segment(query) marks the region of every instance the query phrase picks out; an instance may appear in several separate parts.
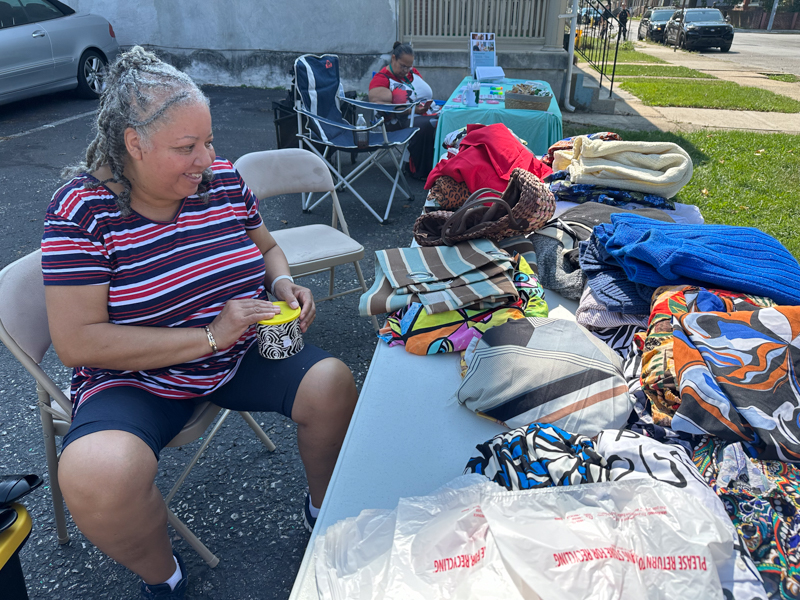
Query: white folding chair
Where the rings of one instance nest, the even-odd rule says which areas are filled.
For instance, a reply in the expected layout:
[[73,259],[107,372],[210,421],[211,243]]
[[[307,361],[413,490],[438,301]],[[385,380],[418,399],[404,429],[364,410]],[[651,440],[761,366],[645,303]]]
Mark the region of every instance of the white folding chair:
[[[260,200],[282,194],[312,192],[330,192],[332,199],[332,226],[316,224],[271,231],[272,235],[286,256],[293,278],[330,271],[329,295],[315,300],[319,302],[358,292],[365,293],[368,289],[358,261],[364,257],[364,247],[350,236],[342,211],[331,174],[324,160],[312,152],[301,149],[290,148],[249,153],[239,158],[234,165],[249,188]],[[335,266],[352,263],[361,286],[334,294]],[[373,327],[378,330],[377,318],[372,317]]]
[[[62,544],[69,542],[63,501],[58,480],[58,466],[59,456],[54,437],[65,435],[70,427],[72,406],[68,397],[41,367],[41,363],[51,343],[45,304],[45,293],[41,268],[41,250],[37,250],[0,270],[0,340],[35,379],[44,438],[46,457],[56,524],[58,542]],[[190,420],[168,446],[173,447],[185,445],[201,437],[222,409],[209,401],[198,404]],[[192,546],[210,567],[215,567],[219,560],[168,507],[168,521],[183,539]],[[165,498],[167,506],[231,411],[225,409],[217,422]],[[275,449],[274,444],[249,413],[239,412],[270,452]]]

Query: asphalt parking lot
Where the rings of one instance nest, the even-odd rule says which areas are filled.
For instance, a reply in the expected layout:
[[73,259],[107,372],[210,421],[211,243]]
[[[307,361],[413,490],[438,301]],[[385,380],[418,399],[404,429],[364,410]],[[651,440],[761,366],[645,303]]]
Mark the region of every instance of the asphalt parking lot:
[[[310,535],[302,527],[302,503],[306,482],[297,450],[295,426],[287,419],[268,413],[255,415],[278,448],[273,454],[267,451],[238,416],[232,414],[170,506],[221,560],[216,568],[210,569],[186,543],[176,538],[173,546],[182,554],[189,571],[189,597],[215,599],[287,599]],[[96,102],[76,99],[70,92],[37,98],[0,107],[0,268],[39,247],[44,212],[53,192],[60,185],[60,170],[79,161],[89,140]],[[68,517],[70,543],[58,546],[49,491],[42,487],[23,500],[33,519],[33,531],[21,555],[30,598],[88,599],[103,598],[118,600],[138,598],[138,578],[100,553],[78,531]],[[46,465],[33,379],[4,347],[0,347],[0,474],[37,473],[46,477]],[[247,152],[277,148],[271,102],[285,97],[286,92],[260,89],[208,87],[217,154],[233,161]],[[304,339],[327,350],[349,365],[361,387],[376,343],[371,323],[357,315],[357,294],[319,304],[317,320]],[[388,224],[380,224],[349,194],[340,195],[351,235],[367,248],[362,265],[368,284],[372,282],[374,250],[408,245],[414,220],[420,212],[424,195],[421,182],[410,181],[417,200],[396,199]],[[330,221],[330,203],[323,204],[311,214],[302,213],[299,196],[281,196],[261,202],[260,211],[270,230]],[[200,442],[163,452],[157,483],[166,492]],[[382,212],[391,186],[377,171],[360,179],[356,187]],[[59,383],[66,387],[70,375],[50,352],[44,366]],[[337,271],[337,283],[353,288],[357,283],[352,266]],[[320,295],[327,286],[327,277],[315,276],[302,280]]]

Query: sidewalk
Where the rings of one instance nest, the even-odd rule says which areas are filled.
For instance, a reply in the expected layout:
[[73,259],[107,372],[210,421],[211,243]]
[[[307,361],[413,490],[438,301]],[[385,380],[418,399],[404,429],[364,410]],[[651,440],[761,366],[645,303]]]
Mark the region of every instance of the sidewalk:
[[[687,131],[702,129],[727,129],[800,134],[800,113],[774,113],[750,111],[645,106],[638,98],[619,88],[620,80],[615,80],[613,96],[617,103],[614,115],[578,112],[572,113],[562,111],[564,123],[598,126],[608,130]],[[771,80],[761,73],[770,72],[769,68],[749,68],[727,61],[687,52],[660,45],[636,42],[636,50],[657,57],[672,65],[683,66],[714,75],[721,80],[731,81],[743,86],[765,89],[800,101],[800,83],[789,83]],[[598,81],[600,75],[583,63],[580,68],[585,75]],[[607,97],[608,82],[604,77],[601,98]]]

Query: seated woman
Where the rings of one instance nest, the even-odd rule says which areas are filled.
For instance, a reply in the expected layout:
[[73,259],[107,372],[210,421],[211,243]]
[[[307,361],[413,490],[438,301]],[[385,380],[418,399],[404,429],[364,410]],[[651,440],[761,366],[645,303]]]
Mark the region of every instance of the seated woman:
[[111,65],[96,119],[96,136],[87,148],[84,162],[65,173],[72,178],[54,194],[45,219],[42,262],[48,316],[53,343],[63,363],[74,368],[71,391],[74,406],[72,424],[63,441],[58,480],[76,525],[100,550],[142,577],[141,597],[184,599],[187,574],[167,535],[167,508],[154,482],[160,450],[182,429],[198,402],[207,400],[235,411],[276,411],[297,422],[298,445],[310,486],[303,511],[307,528],[313,527],[357,399],[353,375],[343,363],[308,343],[302,351],[284,360],[264,360],[257,350],[254,324],[281,311],[267,299],[266,290],[300,311],[300,329],[306,331],[316,316],[311,291],[294,283],[284,254],[266,228],[258,210],[259,204],[229,161],[215,156],[209,101],[189,77],[136,46]]
[[[428,101],[417,105],[413,126],[420,129],[411,140],[408,147],[409,155],[409,171],[414,178],[425,180],[433,165],[435,131],[438,120],[438,114],[429,114],[432,102],[432,90],[413,66],[414,60],[413,50],[410,45],[395,42],[390,59],[390,64],[375,74],[369,85],[369,94],[368,98],[370,102],[386,104],[403,104],[420,100]],[[409,126],[409,117],[391,119],[387,119],[386,126],[389,131],[405,128]]]

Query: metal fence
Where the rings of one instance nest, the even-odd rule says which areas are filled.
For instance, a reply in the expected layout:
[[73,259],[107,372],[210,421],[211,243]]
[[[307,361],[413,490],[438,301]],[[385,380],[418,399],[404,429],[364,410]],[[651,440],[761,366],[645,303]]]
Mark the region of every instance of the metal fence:
[[[604,77],[609,81],[609,99],[612,96],[617,57],[621,40],[619,20],[612,13],[610,7],[597,0],[580,0],[578,6],[578,21],[575,45],[575,52],[584,58],[600,75],[600,86],[602,89]],[[628,20],[628,27],[632,23]]]
[[501,50],[511,51],[529,48],[533,44],[545,42],[547,0],[400,0],[400,33],[402,41],[411,42],[416,46],[433,49],[463,49],[470,32],[493,32]]

